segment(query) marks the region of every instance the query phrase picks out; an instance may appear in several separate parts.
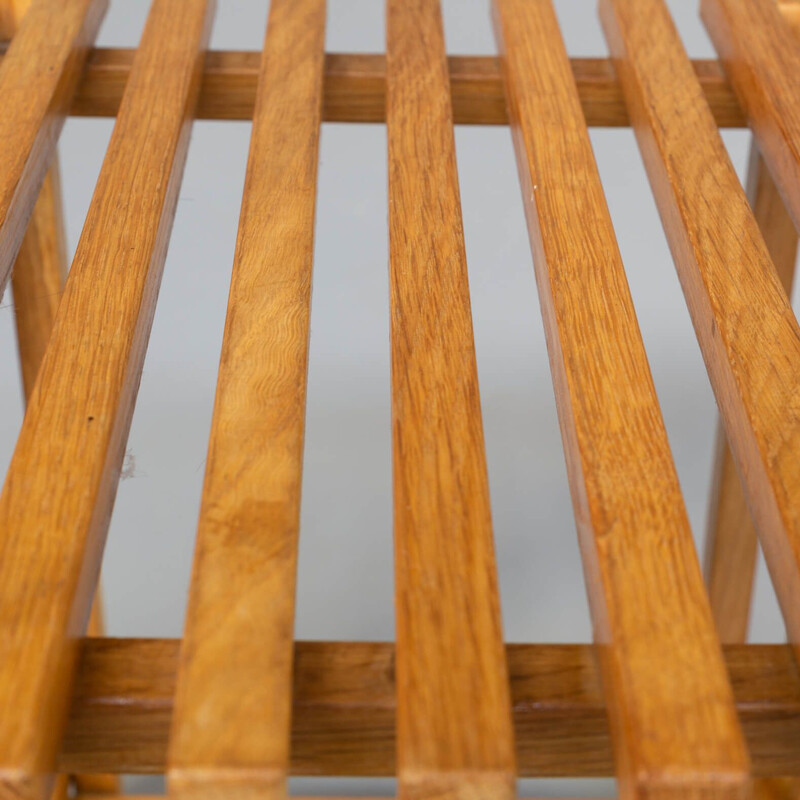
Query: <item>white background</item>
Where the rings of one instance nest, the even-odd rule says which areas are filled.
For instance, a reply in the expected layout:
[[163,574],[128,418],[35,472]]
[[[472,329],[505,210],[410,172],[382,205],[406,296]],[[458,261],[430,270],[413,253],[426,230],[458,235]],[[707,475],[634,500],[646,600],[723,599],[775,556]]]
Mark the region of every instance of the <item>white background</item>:
[[[389,639],[393,638],[391,481],[385,128],[380,125],[325,124],[322,132],[296,631],[298,639]],[[129,477],[120,484],[104,561],[103,584],[110,635],[180,637],[250,130],[249,122],[197,122],[195,128],[129,444]],[[456,139],[505,631],[508,641],[589,642],[591,632],[531,259],[508,128],[458,127]],[[593,129],[592,136],[696,540],[701,542],[705,526],[716,412],[714,400],[631,131]],[[67,123],[60,144],[69,251],[74,252],[113,121],[74,118]],[[376,52],[385,48],[382,0],[328,0],[327,50]],[[5,472],[22,416],[10,291],[0,307],[0,472]],[[495,53],[487,0],[443,0],[449,53]],[[212,47],[260,50],[267,13],[266,0],[219,0]],[[593,0],[560,0],[556,5],[571,56],[607,54]],[[147,0],[113,0],[99,39],[102,46],[136,46],[147,11]],[[757,579],[752,639],[781,642],[785,634],[763,564]],[[710,57],[714,54],[699,20],[695,0],[673,0],[669,3],[692,57]],[[391,782],[296,781],[297,792],[392,792]],[[613,793],[613,782],[571,782],[525,782],[524,792]],[[740,176],[745,168],[749,134],[730,130],[723,135]],[[145,792],[154,785],[139,779],[132,787]]]

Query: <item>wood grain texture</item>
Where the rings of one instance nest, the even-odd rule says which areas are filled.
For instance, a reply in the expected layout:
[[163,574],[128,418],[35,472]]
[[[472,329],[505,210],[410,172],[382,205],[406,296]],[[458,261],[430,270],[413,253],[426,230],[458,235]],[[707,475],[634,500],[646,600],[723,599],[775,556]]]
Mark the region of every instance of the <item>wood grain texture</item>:
[[[121,790],[121,781],[118,775],[110,773],[78,773],[70,776],[70,781],[76,795],[112,795],[119,794]],[[98,588],[93,601],[86,633],[87,637],[99,638],[104,637],[106,632],[104,610],[100,588]]]
[[389,0],[387,4],[387,103],[391,332],[397,690],[397,771],[400,798],[511,798],[514,793],[515,767],[508,680],[502,632],[458,182],[449,83],[439,0]]
[[[63,213],[59,163],[56,154],[46,175],[15,262],[12,274],[13,297],[18,348],[25,399],[31,395],[52,328],[67,272],[66,239]],[[119,779],[112,775],[62,776],[58,778],[52,797],[67,797],[70,781],[74,781],[78,792],[118,793],[120,789]],[[0,0],[0,39],[4,36],[11,38],[23,16],[31,4],[31,0]],[[100,591],[94,598],[87,634],[97,636],[105,635]]]
[[688,521],[613,228],[551,0],[495,0],[497,41],[505,63],[508,101],[571,490],[595,634],[601,653],[621,797],[742,796],[748,784],[748,762],[705,592]]
[[156,0],[152,6],[45,355],[0,499],[0,798],[39,798],[47,791],[69,698],[77,640],[86,627],[140,375],[187,148],[203,50],[209,33],[212,4],[202,0]]
[[0,65],[0,95],[3,99],[3,112],[0,116],[0,198],[0,293],[4,290],[22,241],[80,76],[82,66],[106,10],[107,0],[35,0],[19,27]]
[[[57,154],[54,154],[32,213],[12,271],[13,295],[18,346],[25,398],[30,395],[48,341],[67,271],[65,235],[61,198],[60,175]],[[11,38],[31,0],[0,0],[0,38]]]
[[796,228],[800,231],[800,47],[797,40],[797,27],[800,23],[794,6],[787,4],[788,19],[773,0],[701,0],[701,15],[747,118]]
[[67,272],[66,247],[58,161],[55,156],[44,180],[14,265],[12,275],[12,286],[17,339],[24,393],[27,399],[32,392],[53,325]]
[[[720,637],[724,643],[737,643],[746,641],[757,555],[757,536],[722,423],[718,430],[709,519],[705,545],[705,573],[712,610]],[[775,266],[780,282],[790,298],[798,252],[798,237],[791,219],[755,142],[752,143],[748,170],[747,195]]]
[[[377,54],[329,53],[326,57],[323,121],[331,122],[385,122],[385,57]],[[261,53],[253,51],[210,51],[207,56],[196,114],[199,119],[247,120],[253,117]],[[508,124],[500,66],[497,58],[481,56],[449,56],[453,120],[457,124]],[[121,48],[99,48],[91,51],[70,114],[78,116],[115,116],[118,110],[135,50]],[[611,61],[601,58],[572,58],[571,63],[587,125],[602,127],[622,127],[630,124],[621,89]],[[719,127],[746,127],[746,119],[718,61],[701,59],[691,62]],[[4,47],[0,41],[0,61]]]
[[[291,771],[297,775],[394,776],[396,703],[394,645],[387,643],[299,642],[295,646],[293,692]],[[164,772],[180,645],[178,640],[137,640],[85,639],[60,766],[72,771],[115,769],[123,773]],[[586,645],[510,645],[506,647],[519,772],[524,777],[613,776],[613,763],[603,692],[594,648]],[[725,660],[756,775],[800,775],[800,678],[791,648],[785,645],[725,646]]]
[[294,610],[309,334],[317,166],[322,102],[325,23],[325,0],[272,0],[245,183],[207,463],[168,772],[170,792],[185,796],[285,797],[289,757]]
[[602,0],[603,23],[629,101],[634,127],[737,467],[741,477],[790,636],[800,642],[800,462],[797,457],[800,440],[800,330],[750,206],[698,86],[663,0]]

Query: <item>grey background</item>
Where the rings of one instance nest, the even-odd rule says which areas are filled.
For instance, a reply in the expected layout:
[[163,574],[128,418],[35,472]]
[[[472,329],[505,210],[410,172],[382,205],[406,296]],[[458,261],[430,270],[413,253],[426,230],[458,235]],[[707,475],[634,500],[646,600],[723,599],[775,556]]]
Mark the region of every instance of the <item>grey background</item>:
[[[296,631],[298,639],[389,639],[393,638],[391,481],[385,127],[326,124],[322,132]],[[102,568],[109,634],[123,636],[181,636],[183,618],[250,129],[250,123],[197,122],[195,128],[128,448],[128,477],[120,485]],[[505,631],[508,641],[582,642],[592,638],[530,253],[508,128],[458,127],[456,139]],[[716,412],[712,394],[636,146],[630,130],[592,130],[592,139],[618,236],[695,536],[700,544],[705,526]],[[60,148],[70,255],[74,251],[112,127],[112,120],[71,119],[64,128]],[[382,0],[328,0],[327,50],[382,52],[385,43]],[[0,474],[5,472],[22,416],[11,295],[7,292],[0,309]],[[444,0],[446,40],[450,53],[495,53],[487,0]],[[212,47],[260,50],[267,13],[267,0],[219,0]],[[557,0],[556,5],[571,56],[607,53],[592,0]],[[113,0],[99,39],[103,46],[136,46],[149,5],[146,0]],[[757,577],[752,640],[781,641],[785,634],[763,563]],[[698,17],[695,0],[671,0],[670,6],[692,57],[711,57],[713,52]],[[392,792],[392,782],[297,781],[292,788],[305,792]],[[613,792],[613,782],[524,782],[523,791],[568,794]],[[723,135],[740,176],[746,166],[749,134],[729,130]],[[139,779],[128,788],[151,791],[153,782]]]

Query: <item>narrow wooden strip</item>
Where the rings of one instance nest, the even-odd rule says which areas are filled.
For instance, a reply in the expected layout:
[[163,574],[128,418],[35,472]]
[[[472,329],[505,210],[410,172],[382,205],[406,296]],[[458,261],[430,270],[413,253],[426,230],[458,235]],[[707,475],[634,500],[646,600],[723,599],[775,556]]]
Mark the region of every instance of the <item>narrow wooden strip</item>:
[[800,25],[795,7],[787,5],[789,18],[782,13],[774,0],[701,0],[701,15],[768,165],[796,227],[800,231],[800,47],[792,27]]
[[58,159],[54,156],[52,165],[44,180],[13,268],[12,286],[19,357],[25,397],[30,396],[48,343],[67,273],[67,262]]
[[439,0],[387,0],[387,105],[392,383],[395,570],[397,659],[397,752],[399,795],[404,798],[511,798],[514,793],[515,765],[506,662],[504,653],[460,203],[448,73]]
[[[67,270],[67,261],[64,224],[61,202],[60,174],[57,154],[55,154],[38,196],[13,268],[12,277],[15,322],[25,398],[30,395],[51,331]],[[0,0],[0,38],[12,36],[22,15],[30,4],[29,0],[16,3],[12,0]]]
[[[121,782],[118,775],[111,773],[79,773],[69,777],[74,787],[75,793],[79,795],[111,795],[118,794],[121,790]],[[86,633],[87,637],[101,638],[105,636],[105,619],[101,592],[99,587],[93,601]]]
[[204,0],[154,0],[47,349],[0,499],[0,797],[41,798],[47,789],[66,712],[78,636],[85,630],[132,413],[186,154],[203,50],[209,34],[212,4]]
[[[50,168],[44,180],[13,268],[12,277],[15,322],[24,393],[26,400],[32,392],[52,328],[67,272],[66,240],[58,159],[57,154],[52,157]],[[11,38],[20,20],[31,4],[30,0],[0,0],[0,36]],[[119,778],[113,775],[71,776],[79,792],[89,790],[106,793],[118,793],[120,789]],[[88,629],[88,635],[104,636],[101,594],[99,590],[94,599]],[[68,776],[60,775],[51,797],[67,797],[69,786]]]
[[82,66],[105,13],[108,0],[35,0],[19,27],[0,65],[0,95],[3,111],[0,115],[0,226],[0,295],[4,289],[22,241],[80,76]]
[[[706,580],[713,614],[722,641],[728,643],[744,642],[747,634],[757,553],[757,537],[722,423],[717,430],[717,453],[715,461],[709,521],[705,545]],[[798,237],[791,219],[755,142],[752,143],[748,170],[747,195],[775,266],[781,284],[790,298],[798,252]]]
[[206,470],[168,770],[170,793],[216,792],[229,796],[284,797],[289,758],[294,610],[313,253],[314,216],[324,60],[325,0],[273,0],[270,8],[233,271]]
[[508,101],[573,500],[595,632],[601,654],[621,793],[627,797],[671,797],[693,792],[723,797],[739,797],[748,785],[748,762],[693,544],[691,532],[608,209],[551,0],[495,0],[495,16],[499,48],[504,57]]
[[800,643],[800,447],[800,330],[748,201],[690,68],[689,62],[663,0],[602,0],[602,14],[611,50],[615,56],[631,110],[640,146],[737,467],[746,484],[745,490],[791,638]]
[[[375,54],[344,54],[328,53],[326,57],[323,122],[385,122],[385,57]],[[247,120],[253,117],[260,57],[257,51],[210,51],[207,56],[196,115],[201,119]],[[454,123],[459,124],[508,124],[499,62],[495,58],[479,56],[450,56],[449,61]],[[135,50],[99,48],[90,52],[85,71],[70,111],[73,116],[116,116]],[[622,127],[630,124],[622,93],[611,62],[601,58],[574,58],[571,63],[587,125],[603,127]],[[695,60],[693,65],[718,125],[725,128],[746,126],[746,120],[718,62],[711,60]],[[0,56],[2,60],[3,45],[0,41]]]
[[[299,775],[388,776],[395,772],[395,693],[394,646],[387,643],[296,642],[294,662],[291,773]],[[73,771],[114,770],[133,773],[164,771],[180,644],[173,640],[138,640],[86,639],[60,764],[62,769]],[[507,655],[520,775],[525,777],[604,776],[614,774],[606,713],[594,649],[587,645],[507,645]],[[800,678],[791,649],[787,646],[725,646],[724,654],[738,709],[757,775],[800,775]]]

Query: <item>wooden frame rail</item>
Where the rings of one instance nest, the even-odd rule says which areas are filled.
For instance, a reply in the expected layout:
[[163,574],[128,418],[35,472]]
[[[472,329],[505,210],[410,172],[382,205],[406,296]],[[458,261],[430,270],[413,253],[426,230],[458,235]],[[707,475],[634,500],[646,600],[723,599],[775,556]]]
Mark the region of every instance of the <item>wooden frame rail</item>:
[[[381,123],[386,120],[386,60],[382,54],[327,53],[325,63],[323,120],[329,122]],[[245,120],[253,118],[261,53],[245,51],[210,51],[206,58],[196,114],[198,119]],[[480,124],[503,125],[508,123],[499,60],[493,57],[477,56],[449,56],[448,61],[455,124]],[[89,53],[84,74],[70,109],[71,115],[108,117],[116,115],[128,79],[135,50],[120,48],[98,48]],[[611,62],[603,58],[575,58],[571,62],[587,123],[591,126],[623,127],[630,124],[621,89]],[[695,60],[693,64],[719,127],[746,127],[746,119],[720,64],[713,60]]]
[[[396,711],[394,646],[388,643],[298,642],[295,647],[291,774],[298,775],[386,776],[395,774],[395,719]],[[133,773],[159,773],[164,771],[180,650],[179,640],[90,639],[84,642],[59,768],[65,771],[113,771]],[[518,770],[520,777],[592,777],[613,775],[613,763],[605,705],[594,647],[583,645],[507,645],[507,651]],[[725,646],[725,662],[756,775],[800,775],[800,676],[790,648],[784,645]]]

